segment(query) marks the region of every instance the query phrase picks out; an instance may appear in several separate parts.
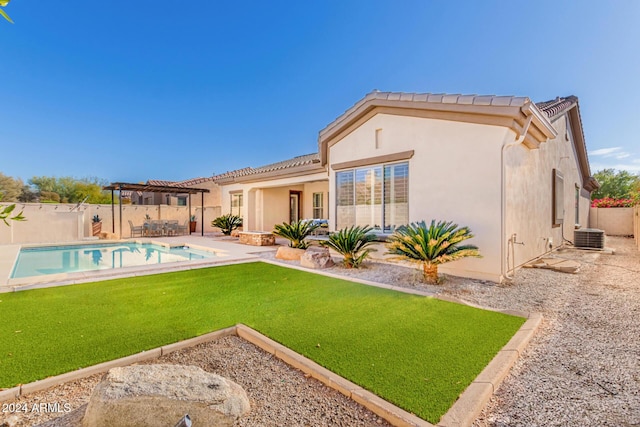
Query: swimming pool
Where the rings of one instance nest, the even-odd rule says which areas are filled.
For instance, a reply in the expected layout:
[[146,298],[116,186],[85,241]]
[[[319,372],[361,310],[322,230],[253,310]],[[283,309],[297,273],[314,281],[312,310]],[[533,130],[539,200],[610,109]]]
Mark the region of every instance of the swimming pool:
[[200,260],[217,256],[215,252],[196,249],[185,246],[171,247],[148,243],[123,242],[125,243],[118,243],[38,247],[28,248],[21,248],[11,274],[10,279],[66,273],[73,273],[160,264],[185,261]]

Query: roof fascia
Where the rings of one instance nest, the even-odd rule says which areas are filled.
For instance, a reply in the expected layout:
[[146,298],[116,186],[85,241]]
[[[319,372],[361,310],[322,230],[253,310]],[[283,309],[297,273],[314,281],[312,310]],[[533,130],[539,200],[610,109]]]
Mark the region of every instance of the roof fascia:
[[568,116],[569,120],[569,124],[571,128],[572,140],[577,157],[578,163],[582,177],[583,187],[586,191],[592,192],[601,186],[591,174],[590,166],[588,158],[581,119],[579,111],[579,106],[576,101],[576,104],[565,112]]
[[355,124],[360,124],[378,113],[392,114],[466,122],[492,125],[505,126],[520,134],[523,129],[522,123],[526,121],[529,116],[533,116],[532,123],[536,129],[528,129],[531,134],[527,139],[527,147],[532,148],[538,148],[539,144],[555,137],[557,133],[547,118],[532,102],[528,101],[522,106],[500,105],[485,105],[399,100],[394,100],[371,98],[365,98],[336,120],[320,131],[318,141],[321,164],[326,166],[328,159],[328,147],[338,140],[346,136],[356,128]]

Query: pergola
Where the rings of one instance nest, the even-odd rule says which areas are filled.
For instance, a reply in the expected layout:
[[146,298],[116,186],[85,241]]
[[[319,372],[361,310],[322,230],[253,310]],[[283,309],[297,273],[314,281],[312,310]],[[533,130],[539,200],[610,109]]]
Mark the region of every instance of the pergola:
[[191,195],[201,193],[201,225],[201,235],[204,236],[204,193],[209,193],[210,189],[164,185],[153,185],[134,183],[127,183],[117,182],[103,187],[103,190],[111,190],[112,220],[112,232],[115,233],[115,224],[114,191],[118,191],[119,195],[119,205],[120,209],[119,222],[119,235],[122,236],[122,191],[132,191],[177,194],[188,194],[189,217],[191,218]]

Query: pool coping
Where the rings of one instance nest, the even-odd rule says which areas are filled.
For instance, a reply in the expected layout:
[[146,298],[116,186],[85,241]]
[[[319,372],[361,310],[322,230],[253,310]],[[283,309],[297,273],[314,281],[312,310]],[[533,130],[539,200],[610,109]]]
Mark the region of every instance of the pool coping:
[[[71,246],[78,246],[90,244],[118,244],[125,243],[154,244],[165,247],[172,247],[187,246],[197,250],[202,250],[216,253],[215,257],[204,259],[188,261],[180,261],[163,264],[159,264],[125,267],[117,269],[92,270],[83,272],[63,273],[38,276],[30,276],[22,278],[6,278],[4,284],[0,279],[0,293],[12,292],[94,282],[121,278],[142,276],[195,269],[257,261],[259,257],[253,253],[246,251],[242,255],[230,254],[228,250],[181,240],[170,242],[156,240],[120,239],[118,240],[102,240],[98,242],[77,241],[52,244],[28,244],[10,245],[11,252],[17,251],[15,257],[21,248],[29,248]],[[16,261],[14,258],[9,275]]]
[[[114,367],[127,365],[159,357],[170,352],[207,342],[230,335],[235,335],[259,347],[293,367],[313,377],[355,401],[385,419],[394,426],[437,427],[471,426],[489,400],[498,388],[537,331],[543,319],[542,313],[511,310],[499,310],[476,306],[463,301],[422,291],[398,287],[365,280],[357,279],[280,263],[258,258],[257,261],[305,271],[345,280],[465,305],[496,312],[522,317],[527,319],[513,336],[463,392],[436,425],[430,423],[394,405],[286,347],[274,341],[245,325],[240,324],[196,337],[78,370],[0,391],[0,402],[38,391],[70,381],[107,371]],[[254,262],[257,260],[246,260],[240,262]]]

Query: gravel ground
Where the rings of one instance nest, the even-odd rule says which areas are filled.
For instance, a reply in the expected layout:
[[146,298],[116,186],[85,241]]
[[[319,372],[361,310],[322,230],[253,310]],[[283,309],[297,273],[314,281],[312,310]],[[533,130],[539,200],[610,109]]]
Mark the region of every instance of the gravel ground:
[[[334,273],[456,297],[472,304],[495,308],[543,312],[544,320],[539,331],[475,423],[474,427],[499,426],[639,426],[640,419],[640,256],[631,239],[607,237],[607,245],[616,249],[616,256],[587,251],[566,250],[554,252],[553,256],[578,260],[582,264],[578,274],[567,274],[538,269],[520,269],[512,283],[499,285],[488,282],[446,276],[442,285],[432,286],[421,283],[419,270],[394,265],[370,263],[360,270],[347,270],[339,265],[327,270]],[[389,424],[358,405],[237,337],[227,338],[171,354],[154,363],[192,364],[234,380],[245,388],[251,400],[251,414],[239,422],[237,426],[376,426]],[[98,375],[23,397],[18,402],[32,407],[33,403],[48,402],[69,403],[75,412],[41,426],[48,427],[76,426],[90,392],[99,379]],[[45,422],[56,414],[31,413],[16,415],[0,413],[0,427],[6,421],[11,426],[26,426]],[[274,251],[260,255],[268,259],[274,259]]]

